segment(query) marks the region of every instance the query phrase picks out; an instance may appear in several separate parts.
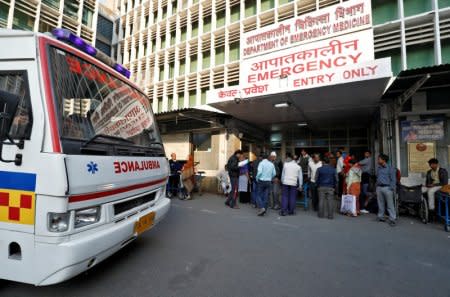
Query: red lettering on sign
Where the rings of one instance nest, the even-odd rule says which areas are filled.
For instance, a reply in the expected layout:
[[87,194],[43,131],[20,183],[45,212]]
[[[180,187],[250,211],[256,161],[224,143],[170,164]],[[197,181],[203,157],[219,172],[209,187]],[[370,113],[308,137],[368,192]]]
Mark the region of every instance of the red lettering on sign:
[[141,171],[152,170],[161,168],[159,161],[155,160],[150,160],[146,161],[132,161],[124,162],[126,161],[119,162],[117,161],[113,163],[114,167],[114,170],[115,174],[120,174],[130,172],[136,172]]
[[114,161],[114,170],[116,174],[119,174],[121,171],[120,163],[116,161],[115,163]]

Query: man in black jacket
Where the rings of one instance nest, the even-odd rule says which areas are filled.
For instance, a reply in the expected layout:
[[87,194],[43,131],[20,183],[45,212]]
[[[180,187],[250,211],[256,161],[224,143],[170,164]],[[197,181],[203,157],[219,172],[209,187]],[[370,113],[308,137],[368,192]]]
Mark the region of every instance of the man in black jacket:
[[239,159],[243,153],[241,150],[237,150],[229,159],[227,165],[227,167],[230,179],[231,187],[231,191],[225,203],[229,207],[237,209],[238,185],[240,172],[239,165]]
[[434,213],[435,207],[435,193],[440,190],[443,186],[448,184],[448,173],[446,169],[440,168],[438,159],[432,158],[428,162],[431,169],[427,172],[426,177],[426,191],[428,198],[429,210]]

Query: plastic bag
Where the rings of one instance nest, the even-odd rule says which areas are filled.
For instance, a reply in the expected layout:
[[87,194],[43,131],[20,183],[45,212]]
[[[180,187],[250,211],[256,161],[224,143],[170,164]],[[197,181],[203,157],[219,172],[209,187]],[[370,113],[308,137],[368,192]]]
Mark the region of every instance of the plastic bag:
[[341,206],[340,212],[343,214],[349,214],[353,216],[356,216],[357,214],[356,203],[356,197],[353,195],[342,195]]

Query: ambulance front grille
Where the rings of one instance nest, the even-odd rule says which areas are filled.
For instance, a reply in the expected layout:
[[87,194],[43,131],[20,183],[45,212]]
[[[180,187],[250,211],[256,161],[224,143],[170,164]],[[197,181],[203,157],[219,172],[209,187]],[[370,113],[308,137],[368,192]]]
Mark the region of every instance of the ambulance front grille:
[[153,192],[153,193],[133,199],[118,203],[114,205],[114,215],[116,215],[120,214],[137,207],[152,201],[155,200],[156,196],[156,192]]

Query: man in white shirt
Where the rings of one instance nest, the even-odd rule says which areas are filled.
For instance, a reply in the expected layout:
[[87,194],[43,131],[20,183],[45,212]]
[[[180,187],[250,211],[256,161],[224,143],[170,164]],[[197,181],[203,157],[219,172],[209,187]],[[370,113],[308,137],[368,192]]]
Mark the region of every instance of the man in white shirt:
[[336,152],[336,157],[337,161],[336,166],[336,172],[338,176],[338,191],[337,193],[339,197],[341,197],[343,193],[344,171],[343,173],[344,165],[344,159],[343,152],[340,150]]
[[310,184],[312,200],[312,203],[314,211],[318,211],[318,201],[319,203],[316,181],[316,177],[317,169],[321,167],[322,167],[322,163],[320,159],[320,155],[318,154],[314,154],[308,166],[308,174],[310,178]]
[[303,176],[301,167],[292,159],[292,155],[289,153],[287,153],[285,162],[283,167],[281,179],[282,185],[282,208],[280,214],[281,216],[292,215],[295,213],[296,205],[297,191],[301,191],[303,183]]

